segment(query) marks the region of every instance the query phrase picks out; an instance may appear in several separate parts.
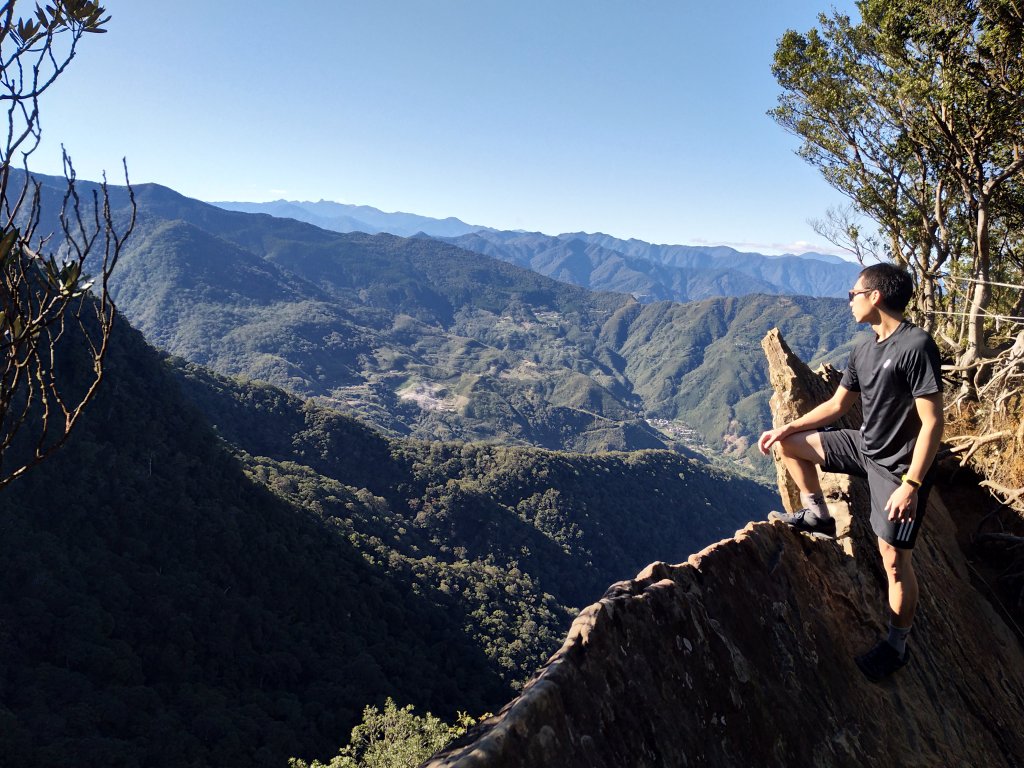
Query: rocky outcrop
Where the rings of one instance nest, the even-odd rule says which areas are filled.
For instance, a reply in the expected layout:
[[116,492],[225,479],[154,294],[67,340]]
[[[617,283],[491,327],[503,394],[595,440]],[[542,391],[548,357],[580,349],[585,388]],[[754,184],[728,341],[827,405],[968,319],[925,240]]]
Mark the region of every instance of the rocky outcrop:
[[[828,487],[834,508],[844,508],[843,538],[838,542],[819,541],[793,532],[778,523],[755,523],[679,565],[653,564],[631,581],[618,583],[576,619],[565,643],[513,703],[425,765],[431,767],[567,766],[621,768],[629,766],[1024,766],[1024,736],[1018,723],[1024,708],[1024,656],[1019,642],[974,588],[940,489],[932,495],[928,523],[914,555],[923,595],[912,639],[913,661],[888,682],[874,685],[863,678],[851,658],[874,642],[886,624],[885,582],[867,525],[860,517],[862,490],[855,483]],[[776,396],[772,406],[777,419],[807,408],[830,394],[832,372],[813,374],[795,360],[778,334],[765,339]]]

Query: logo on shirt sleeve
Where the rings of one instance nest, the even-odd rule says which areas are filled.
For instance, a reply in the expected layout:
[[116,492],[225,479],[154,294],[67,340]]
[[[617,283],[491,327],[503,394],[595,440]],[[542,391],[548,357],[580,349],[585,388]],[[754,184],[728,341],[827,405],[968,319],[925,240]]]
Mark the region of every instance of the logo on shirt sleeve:
[[887,369],[890,365],[892,361],[891,358],[887,358],[884,362],[882,366],[883,369]]

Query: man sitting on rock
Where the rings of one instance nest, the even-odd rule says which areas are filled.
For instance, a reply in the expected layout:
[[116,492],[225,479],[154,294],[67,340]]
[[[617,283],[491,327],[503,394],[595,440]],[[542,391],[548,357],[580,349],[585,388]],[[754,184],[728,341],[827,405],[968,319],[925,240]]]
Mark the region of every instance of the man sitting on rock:
[[[888,581],[888,595],[891,612],[888,637],[854,660],[869,679],[878,682],[909,662],[907,643],[918,599],[918,586],[912,563],[912,550],[924,517],[933,474],[932,465],[943,430],[942,385],[939,352],[928,333],[904,320],[903,312],[913,293],[913,282],[906,272],[892,264],[879,264],[864,268],[848,298],[855,320],[870,325],[876,337],[856,345],[834,397],[792,422],[763,433],[757,442],[762,454],[778,443],[784,465],[798,487],[805,508],[790,514],[771,513],[771,518],[781,520],[796,530],[834,539],[837,528],[825,503],[815,465],[826,471],[866,477],[870,492],[870,524],[876,536]],[[860,395],[864,419],[862,429],[821,429],[847,412]]]

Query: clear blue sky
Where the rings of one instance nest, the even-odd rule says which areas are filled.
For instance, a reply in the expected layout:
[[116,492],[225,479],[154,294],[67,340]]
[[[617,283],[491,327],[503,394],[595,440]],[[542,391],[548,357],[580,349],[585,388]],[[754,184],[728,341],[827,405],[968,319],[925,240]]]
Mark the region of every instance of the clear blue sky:
[[96,179],[104,168],[115,181],[124,155],[134,182],[156,182],[203,200],[325,199],[434,216],[455,216],[471,223],[548,232],[595,231],[665,243],[723,243],[760,251],[830,250],[806,223],[844,200],[793,152],[798,143],[765,115],[779,92],[769,69],[775,44],[786,28],[808,29],[832,3],[815,0],[696,2],[689,0],[291,0],[203,0],[108,0],[109,34],[86,37],[74,63],[42,103],[45,140],[31,166],[41,172],[59,171],[59,143],[65,143],[82,178]]

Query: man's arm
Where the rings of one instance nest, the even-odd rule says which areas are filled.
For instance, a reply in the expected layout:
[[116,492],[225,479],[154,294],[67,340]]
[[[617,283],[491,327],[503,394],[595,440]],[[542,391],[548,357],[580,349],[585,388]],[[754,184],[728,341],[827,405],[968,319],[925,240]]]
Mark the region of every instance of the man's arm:
[[[921,426],[906,477],[920,484],[931,466],[938,449],[944,426],[942,393],[937,393],[915,399],[915,408],[921,422]],[[912,520],[916,512],[917,488],[904,481],[890,497],[885,506],[890,520]]]
[[794,433],[816,429],[831,423],[849,411],[859,396],[859,392],[851,391],[840,385],[832,397],[827,401],[817,406],[806,414],[789,423],[763,433],[759,439],[758,446],[763,454],[767,454],[772,445],[787,436]]

